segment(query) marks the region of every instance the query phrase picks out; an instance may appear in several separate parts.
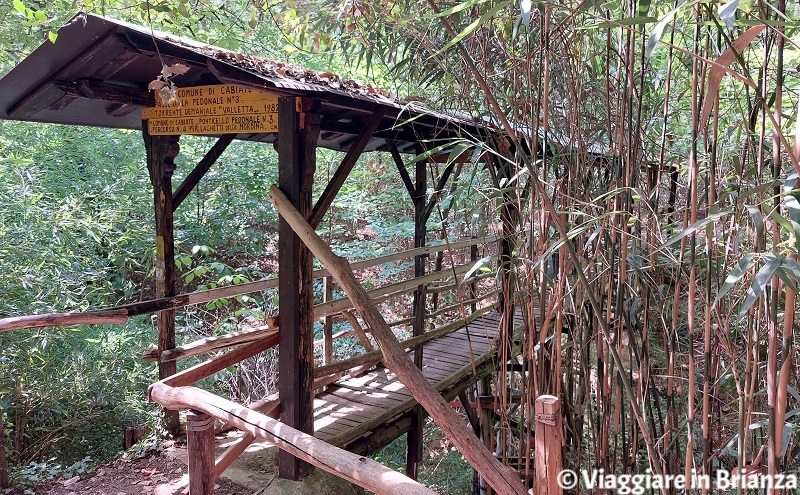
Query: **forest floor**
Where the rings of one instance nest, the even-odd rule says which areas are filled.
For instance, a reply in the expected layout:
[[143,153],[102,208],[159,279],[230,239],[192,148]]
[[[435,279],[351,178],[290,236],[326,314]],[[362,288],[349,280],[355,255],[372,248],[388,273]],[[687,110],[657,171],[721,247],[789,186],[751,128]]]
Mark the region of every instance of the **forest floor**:
[[[174,495],[181,494],[188,488],[188,469],[185,444],[173,441],[165,441],[161,450],[152,452],[141,458],[131,458],[121,457],[96,469],[92,472],[65,480],[61,479],[49,482],[36,488],[36,495]],[[215,495],[249,495],[253,493],[252,489],[222,477],[216,481]]]

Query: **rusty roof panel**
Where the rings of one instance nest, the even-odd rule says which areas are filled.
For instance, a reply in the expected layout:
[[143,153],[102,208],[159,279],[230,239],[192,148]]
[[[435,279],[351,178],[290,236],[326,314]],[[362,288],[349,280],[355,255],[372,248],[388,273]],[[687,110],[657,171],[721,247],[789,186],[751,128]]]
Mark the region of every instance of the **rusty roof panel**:
[[[376,87],[340,77],[329,72],[313,71],[296,65],[231,51],[128,23],[90,14],[78,14],[60,29],[55,43],[45,42],[0,80],[0,118],[7,119],[116,128],[141,129],[142,124],[140,108],[153,99],[146,86],[160,74],[162,65],[180,62],[190,67],[188,73],[172,78],[178,87],[223,83],[232,83],[285,95],[313,97],[321,101],[322,122],[325,128],[318,145],[344,151],[354,135],[360,133],[361,125],[380,105],[387,108],[386,117],[365,150],[386,149],[386,139],[392,139],[403,152],[413,152],[419,140],[451,138],[463,131],[485,135],[489,132],[484,126],[465,119],[434,112],[416,103],[405,102]],[[242,134],[236,138],[272,142],[275,136]]]

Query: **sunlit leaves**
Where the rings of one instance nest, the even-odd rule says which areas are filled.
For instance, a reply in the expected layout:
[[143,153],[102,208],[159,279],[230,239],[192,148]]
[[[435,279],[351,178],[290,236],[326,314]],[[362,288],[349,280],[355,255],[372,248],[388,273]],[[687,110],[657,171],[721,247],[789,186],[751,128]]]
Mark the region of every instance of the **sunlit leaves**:
[[721,20],[725,23],[728,30],[731,31],[733,28],[736,12],[738,8],[739,0],[732,0],[718,6],[717,9],[718,14]]
[[653,27],[649,35],[646,53],[647,58],[651,57],[655,49],[663,34],[665,28],[669,24],[680,9],[687,3],[684,1],[679,4],[659,20]]

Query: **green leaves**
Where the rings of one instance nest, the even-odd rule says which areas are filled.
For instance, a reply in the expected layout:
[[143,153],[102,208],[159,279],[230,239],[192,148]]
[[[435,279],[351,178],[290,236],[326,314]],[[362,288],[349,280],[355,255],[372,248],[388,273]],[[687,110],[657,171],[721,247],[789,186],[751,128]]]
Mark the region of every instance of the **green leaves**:
[[733,28],[736,12],[738,8],[739,0],[732,0],[728,2],[720,5],[719,5],[717,9],[718,14],[721,20],[725,23],[728,30],[731,31]]
[[513,3],[511,0],[504,0],[497,3],[488,10],[479,18],[471,23],[434,54],[434,56],[447,51],[449,49],[462,41],[499,12]]
[[776,276],[782,280],[789,290],[798,291],[796,280],[800,280],[800,264],[792,258],[787,256],[779,256],[772,253],[759,254],[751,252],[744,254],[737,264],[731,268],[713,303],[714,306],[727,295],[733,287],[743,279],[761,259],[764,263],[754,277],[748,288],[743,301],[739,309],[739,316],[745,316],[765,290],[771,283],[772,277]]
[[687,3],[684,1],[679,4],[656,23],[650,33],[646,50],[646,55],[648,59],[651,57],[658,43],[663,35],[664,30],[667,25],[674,17],[680,9]]
[[26,10],[27,10],[25,6],[21,0],[13,0],[13,6],[15,10],[16,10],[24,15],[26,15]]
[[660,251],[679,241],[685,237],[693,234],[702,229],[706,226],[724,217],[730,213],[728,212],[719,212],[707,216],[707,217],[696,222],[680,232],[668,238],[657,250]]

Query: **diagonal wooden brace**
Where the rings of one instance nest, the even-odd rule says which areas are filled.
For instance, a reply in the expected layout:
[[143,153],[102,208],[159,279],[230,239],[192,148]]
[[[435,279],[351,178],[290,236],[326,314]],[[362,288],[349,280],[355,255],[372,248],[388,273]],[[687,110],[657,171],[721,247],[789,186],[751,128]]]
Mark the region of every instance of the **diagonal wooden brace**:
[[317,235],[314,229],[292,205],[277,186],[273,185],[269,190],[270,199],[282,217],[313,254],[321,261],[348,296],[369,327],[383,354],[384,362],[398,377],[467,460],[484,478],[499,495],[524,495],[528,493],[515,470],[502,464],[464,425],[463,421],[428,381],[405,352],[378,309],[354,275],[347,261],[333,253],[329,246]]

